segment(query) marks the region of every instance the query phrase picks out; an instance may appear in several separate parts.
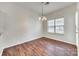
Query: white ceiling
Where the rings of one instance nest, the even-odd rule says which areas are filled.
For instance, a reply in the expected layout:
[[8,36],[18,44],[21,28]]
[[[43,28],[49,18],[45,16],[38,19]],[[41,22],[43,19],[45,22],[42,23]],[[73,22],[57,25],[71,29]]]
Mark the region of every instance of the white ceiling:
[[[44,8],[44,14],[47,14],[59,9],[66,7],[74,3],[72,2],[50,2],[50,4],[49,5],[45,5]],[[27,7],[32,10],[40,14],[42,13],[42,8],[41,10],[42,6],[41,8],[42,5],[41,2],[19,2],[18,4],[24,7],[24,8],[28,8]]]

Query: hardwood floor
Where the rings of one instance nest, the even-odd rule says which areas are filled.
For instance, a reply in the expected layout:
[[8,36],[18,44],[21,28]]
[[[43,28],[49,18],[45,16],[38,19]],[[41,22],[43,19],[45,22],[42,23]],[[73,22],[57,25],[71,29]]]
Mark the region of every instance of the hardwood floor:
[[11,47],[4,49],[2,56],[77,56],[77,47],[74,45],[73,45],[66,43],[54,40],[47,38],[43,37],[32,41],[21,44]]

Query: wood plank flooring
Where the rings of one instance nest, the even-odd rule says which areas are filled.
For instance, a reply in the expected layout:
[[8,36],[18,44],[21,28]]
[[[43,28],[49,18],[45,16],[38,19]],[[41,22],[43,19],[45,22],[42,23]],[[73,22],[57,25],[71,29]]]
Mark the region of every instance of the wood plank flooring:
[[74,45],[73,45],[66,43],[58,41],[51,39],[43,37],[32,41],[21,44],[11,47],[4,49],[2,56],[77,56],[77,47]]

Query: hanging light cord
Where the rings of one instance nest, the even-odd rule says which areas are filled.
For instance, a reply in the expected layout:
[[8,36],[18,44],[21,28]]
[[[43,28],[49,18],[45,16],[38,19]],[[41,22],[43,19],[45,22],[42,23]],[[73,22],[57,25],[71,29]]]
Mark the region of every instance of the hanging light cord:
[[43,3],[45,2],[42,2],[42,18],[43,16]]
[[42,5],[41,10],[42,8],[41,12],[42,11],[41,15],[42,14],[40,18],[39,16],[39,20],[42,20],[43,21],[48,19],[44,16],[44,5],[46,5],[50,3],[48,2],[43,3],[45,2],[41,2],[41,7]]

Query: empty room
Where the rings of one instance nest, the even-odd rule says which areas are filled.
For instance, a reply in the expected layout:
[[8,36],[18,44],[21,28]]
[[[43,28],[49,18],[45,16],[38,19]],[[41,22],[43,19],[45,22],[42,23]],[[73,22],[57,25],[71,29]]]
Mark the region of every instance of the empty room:
[[76,56],[78,55],[77,51],[78,52],[77,46],[79,45],[77,45],[78,41],[77,43],[78,37],[78,32],[75,31],[78,30],[78,25],[76,25],[76,22],[78,22],[78,20],[76,20],[77,8],[77,3],[75,2],[0,2],[0,56]]

